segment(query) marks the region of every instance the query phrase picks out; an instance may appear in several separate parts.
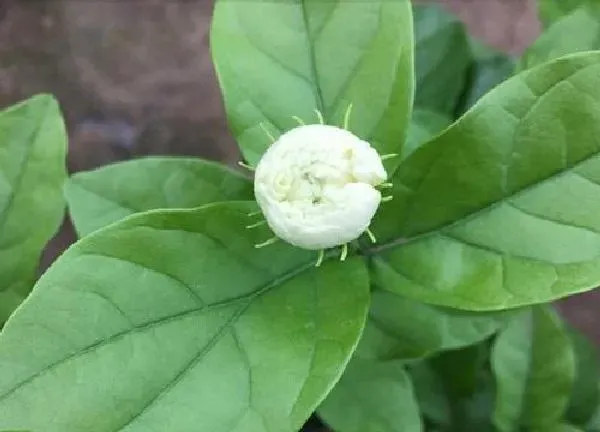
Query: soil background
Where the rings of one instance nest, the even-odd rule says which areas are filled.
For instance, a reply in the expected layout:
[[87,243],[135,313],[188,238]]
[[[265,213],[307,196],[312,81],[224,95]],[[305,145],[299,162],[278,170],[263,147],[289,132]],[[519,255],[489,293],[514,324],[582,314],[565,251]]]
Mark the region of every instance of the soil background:
[[[236,146],[228,132],[208,48],[208,32],[213,4],[209,0],[0,0],[0,108],[39,92],[50,92],[60,100],[68,124],[70,139],[69,170],[73,172],[103,165],[113,161],[153,154],[195,155],[232,164],[239,158]],[[534,40],[540,31],[533,0],[441,0],[444,6],[458,15],[467,25],[472,34],[507,52],[518,54]],[[560,307],[574,325],[583,330],[600,345],[600,290],[560,301]],[[67,220],[62,230],[50,244],[43,257],[42,270],[73,241],[74,236]]]

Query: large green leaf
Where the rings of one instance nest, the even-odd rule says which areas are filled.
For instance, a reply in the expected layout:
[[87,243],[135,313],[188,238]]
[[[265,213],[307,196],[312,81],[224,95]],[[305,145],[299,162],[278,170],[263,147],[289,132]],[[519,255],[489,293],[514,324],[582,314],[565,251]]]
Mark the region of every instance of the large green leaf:
[[214,202],[252,200],[253,196],[251,180],[220,164],[199,159],[172,157],[151,157],[114,164],[91,171],[76,174],[69,179],[65,190],[71,217],[79,235],[83,236],[132,214],[154,209],[181,208],[193,208]]
[[538,39],[525,53],[518,64],[518,69],[523,70],[562,56],[573,53],[600,49],[600,2],[591,4],[585,4],[581,7],[574,10],[557,21],[547,30]]
[[66,176],[66,132],[58,104],[50,95],[38,95],[0,112],[0,325],[29,292],[35,279],[40,255],[44,246],[57,230],[63,218],[64,204],[62,189]]
[[410,378],[400,361],[381,362],[352,359],[341,379],[318,409],[319,416],[337,432],[421,432],[423,428],[418,407],[413,391]]
[[539,17],[544,27],[551,26],[554,22],[559,20],[566,15],[567,15],[578,7],[588,2],[592,3],[598,0],[537,0],[538,6]]
[[438,5],[414,5],[415,51],[416,85],[415,106],[443,113],[452,117],[465,83],[466,73],[472,61],[466,31],[462,22]]
[[0,427],[23,428],[46,432],[185,431],[233,432],[297,431],[338,379],[360,337],[368,304],[368,279],[363,263],[358,259],[326,261],[321,268],[315,268],[313,254],[281,243],[258,251],[253,246],[265,233],[244,230],[253,205],[242,203],[219,203],[192,210],[163,210],[136,215],[90,235],[71,247],[40,279],[29,298],[8,321],[0,339]]
[[451,124],[451,119],[447,116],[433,111],[422,109],[415,109],[408,130],[406,142],[403,148],[402,157],[405,158],[444,129]]
[[371,257],[374,282],[378,287],[433,304],[473,310],[494,310],[542,303],[594,288],[600,281],[600,52],[594,52],[564,57],[514,76],[483,97],[467,114],[405,160],[392,178],[394,200],[381,206],[374,222],[374,232],[381,243],[363,251]]
[[431,355],[440,351],[460,348],[480,341],[495,333],[509,316],[501,313],[473,313],[432,306],[389,292],[378,290],[373,292],[369,317],[365,330],[356,354],[364,359],[395,359],[412,360]]
[[570,334],[576,358],[576,377],[568,407],[566,417],[570,422],[576,425],[584,426],[591,420],[600,404],[600,358],[596,347],[582,334],[575,330],[571,330]]
[[519,429],[519,424],[535,430],[546,431],[551,426],[560,422],[567,407],[575,375],[575,358],[569,337],[558,315],[550,307],[536,307],[530,312],[524,313],[514,319],[498,337],[492,349],[492,366],[497,383],[496,406],[494,416],[494,423],[500,432],[511,432]]
[[399,153],[410,117],[413,95],[413,33],[410,1],[373,0],[368,2],[307,0],[263,1],[259,2],[219,0],[215,8],[211,36],[213,57],[222,91],[231,129],[248,161],[254,165],[272,141],[263,127],[275,136],[298,125],[292,116],[297,116],[307,123],[317,123],[316,109],[321,111],[327,124],[342,125],[349,103],[354,105],[349,127],[354,133],[369,141],[382,153]]

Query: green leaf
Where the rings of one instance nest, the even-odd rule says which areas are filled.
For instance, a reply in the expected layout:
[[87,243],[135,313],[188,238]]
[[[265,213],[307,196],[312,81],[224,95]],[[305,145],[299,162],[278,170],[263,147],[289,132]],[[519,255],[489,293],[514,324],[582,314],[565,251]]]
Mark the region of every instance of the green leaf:
[[220,164],[199,159],[172,157],[150,157],[109,165],[92,171],[78,173],[71,177],[65,189],[71,217],[79,235],[84,236],[96,230],[135,213],[156,209],[179,208],[193,208],[214,202],[253,200],[252,183],[248,178]]
[[488,92],[512,75],[515,68],[515,63],[513,59],[505,55],[499,55],[492,58],[480,61],[474,64],[471,78],[469,82],[465,97],[464,105],[459,110],[461,114],[468,110],[474,105]]
[[548,61],[573,53],[600,49],[600,3],[585,5],[572,11],[557,21],[547,30],[538,39],[525,53],[518,64],[518,70],[524,70]]
[[218,0],[215,9],[211,35],[212,51],[231,129],[249,163],[255,164],[271,142],[279,134],[297,126],[295,115],[307,123],[317,123],[316,109],[321,110],[327,124],[342,125],[349,104],[354,104],[349,126],[352,132],[367,140],[382,154],[400,152],[411,113],[413,94],[413,34],[410,2],[402,1],[374,0],[366,2],[352,2],[308,0],[265,1],[261,2]]
[[494,390],[493,383],[491,383],[478,389],[478,391],[467,400],[464,405],[465,417],[466,418],[465,422],[467,426],[464,430],[483,432],[497,432],[493,424],[491,419],[494,408],[494,399],[495,395]]
[[586,428],[585,426],[586,432],[600,432],[600,404],[596,409],[593,416],[586,426]]
[[500,432],[518,430],[518,426],[522,425],[534,429],[545,430],[552,425],[560,422],[567,407],[575,376],[575,358],[569,337],[558,315],[550,307],[537,307],[530,312],[524,313],[514,319],[498,337],[492,349],[492,367],[497,381],[496,407],[494,415],[494,423]]
[[481,432],[494,431],[490,420],[494,402],[494,382],[488,367],[490,346],[489,341],[456,350],[443,352],[425,362],[418,363],[409,369],[419,404],[424,416],[430,425],[434,425],[446,431],[474,431]]
[[[442,352],[431,360],[443,379],[446,390],[452,399],[470,397],[476,392],[482,378],[482,372],[486,370],[484,367],[489,358],[489,348],[487,343],[481,343],[464,347],[459,349]],[[455,365],[460,365],[459,369]]]
[[[560,20],[563,16],[567,15],[578,7],[588,2],[588,0],[538,0],[538,7],[539,17],[544,27],[545,28],[552,25],[555,21]],[[597,0],[591,0],[592,2]]]
[[451,119],[445,115],[432,111],[421,109],[415,109],[408,130],[406,143],[403,148],[402,156],[404,159],[422,145],[431,139],[448,126],[450,125]]
[[429,361],[422,361],[408,365],[408,371],[412,382],[415,395],[423,417],[430,422],[440,427],[444,430],[450,426],[452,413],[450,404],[441,379]]
[[597,408],[600,404],[600,357],[596,348],[584,335],[573,329],[571,329],[570,335],[575,352],[576,362],[576,377],[566,415],[567,420],[571,423],[576,425],[585,426],[592,418]]
[[248,232],[244,227],[254,205],[243,203],[219,203],[192,210],[164,210],[135,215],[86,237],[66,251],[40,279],[29,298],[8,321],[0,339],[0,426],[48,432],[82,431],[97,432],[197,431],[228,432],[297,431],[339,378],[358,341],[365,320],[369,298],[367,273],[360,259],[326,261],[322,267],[315,268],[313,254],[281,243],[257,251],[253,244],[264,239],[265,232]]
[[446,351],[431,359],[430,363],[435,369],[443,384],[444,391],[449,402],[454,430],[484,432],[493,430],[491,419],[494,403],[494,387],[493,378],[487,366],[489,362],[490,345],[488,340],[481,343],[456,350]]
[[577,427],[569,424],[563,423],[564,424],[559,424],[551,426],[547,426],[542,429],[532,429],[531,432],[585,432],[584,430]]
[[60,226],[64,213],[64,201],[62,197],[62,189],[66,176],[66,132],[59,107],[55,99],[48,95],[38,95],[0,112],[0,325],[31,290],[37,271],[41,251]]
[[432,306],[389,292],[378,290],[373,292],[369,317],[365,330],[356,354],[364,359],[394,359],[413,360],[434,354],[441,351],[459,348],[481,341],[496,332],[505,322],[510,315],[501,313],[473,313]]
[[462,91],[467,71],[472,60],[466,31],[462,22],[438,5],[414,5],[416,87],[415,106],[443,113],[452,117]]
[[565,57],[524,72],[506,81],[484,97],[465,115],[441,134],[404,160],[392,178],[394,199],[381,207],[374,221],[373,231],[381,243],[363,251],[370,257],[373,280],[376,286],[425,302],[467,310],[497,310],[547,302],[596,287],[600,282],[600,87],[600,52]]
[[515,60],[511,57],[503,53],[486,46],[476,40],[471,40],[471,47],[474,57],[474,61],[470,69],[461,102],[457,110],[461,115],[477,103],[478,100],[495,87],[512,75],[515,69]]
[[336,432],[419,432],[423,431],[419,410],[413,391],[410,378],[400,361],[381,362],[353,359],[348,366],[341,379],[318,409],[319,416]]

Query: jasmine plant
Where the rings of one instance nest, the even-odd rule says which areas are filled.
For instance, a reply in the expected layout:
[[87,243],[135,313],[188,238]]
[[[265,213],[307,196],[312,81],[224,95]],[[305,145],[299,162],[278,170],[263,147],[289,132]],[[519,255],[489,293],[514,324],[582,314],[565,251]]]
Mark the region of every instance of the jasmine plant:
[[[413,6],[407,1],[217,0],[212,23],[212,54],[231,130],[243,154],[242,170],[195,158],[155,157],[136,159],[67,177],[64,164],[67,138],[58,103],[50,95],[38,95],[0,112],[0,320],[6,321],[0,337],[0,430],[39,432],[295,432],[314,415],[335,432],[492,431],[600,431],[600,371],[594,346],[562,320],[552,305],[555,300],[594,289],[600,282],[600,51],[594,40],[553,49],[566,34],[555,28],[600,21],[592,1],[570,1],[569,10],[551,0],[540,9],[549,28],[521,59],[513,59],[473,42],[455,19],[435,6]],[[36,282],[35,267],[41,250],[59,224],[66,201],[79,238]]]

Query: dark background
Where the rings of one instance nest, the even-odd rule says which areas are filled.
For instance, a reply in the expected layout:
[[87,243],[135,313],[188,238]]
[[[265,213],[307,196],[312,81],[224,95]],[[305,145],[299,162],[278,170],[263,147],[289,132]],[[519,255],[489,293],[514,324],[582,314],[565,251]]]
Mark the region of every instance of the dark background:
[[[203,0],[0,0],[0,108],[39,92],[50,92],[59,99],[68,123],[70,138],[69,170],[73,172],[103,165],[113,161],[153,154],[195,155],[232,164],[238,159],[237,149],[227,130],[219,90],[216,83],[208,48],[208,33],[213,1]],[[447,0],[441,2],[465,22],[472,33],[491,45],[517,55],[533,41],[539,32],[534,0]],[[596,312],[600,309],[600,290],[560,301],[561,308],[573,324],[587,332],[600,345],[600,329]],[[43,258],[42,268],[46,266],[75,238],[66,221],[65,226],[49,246]]]

